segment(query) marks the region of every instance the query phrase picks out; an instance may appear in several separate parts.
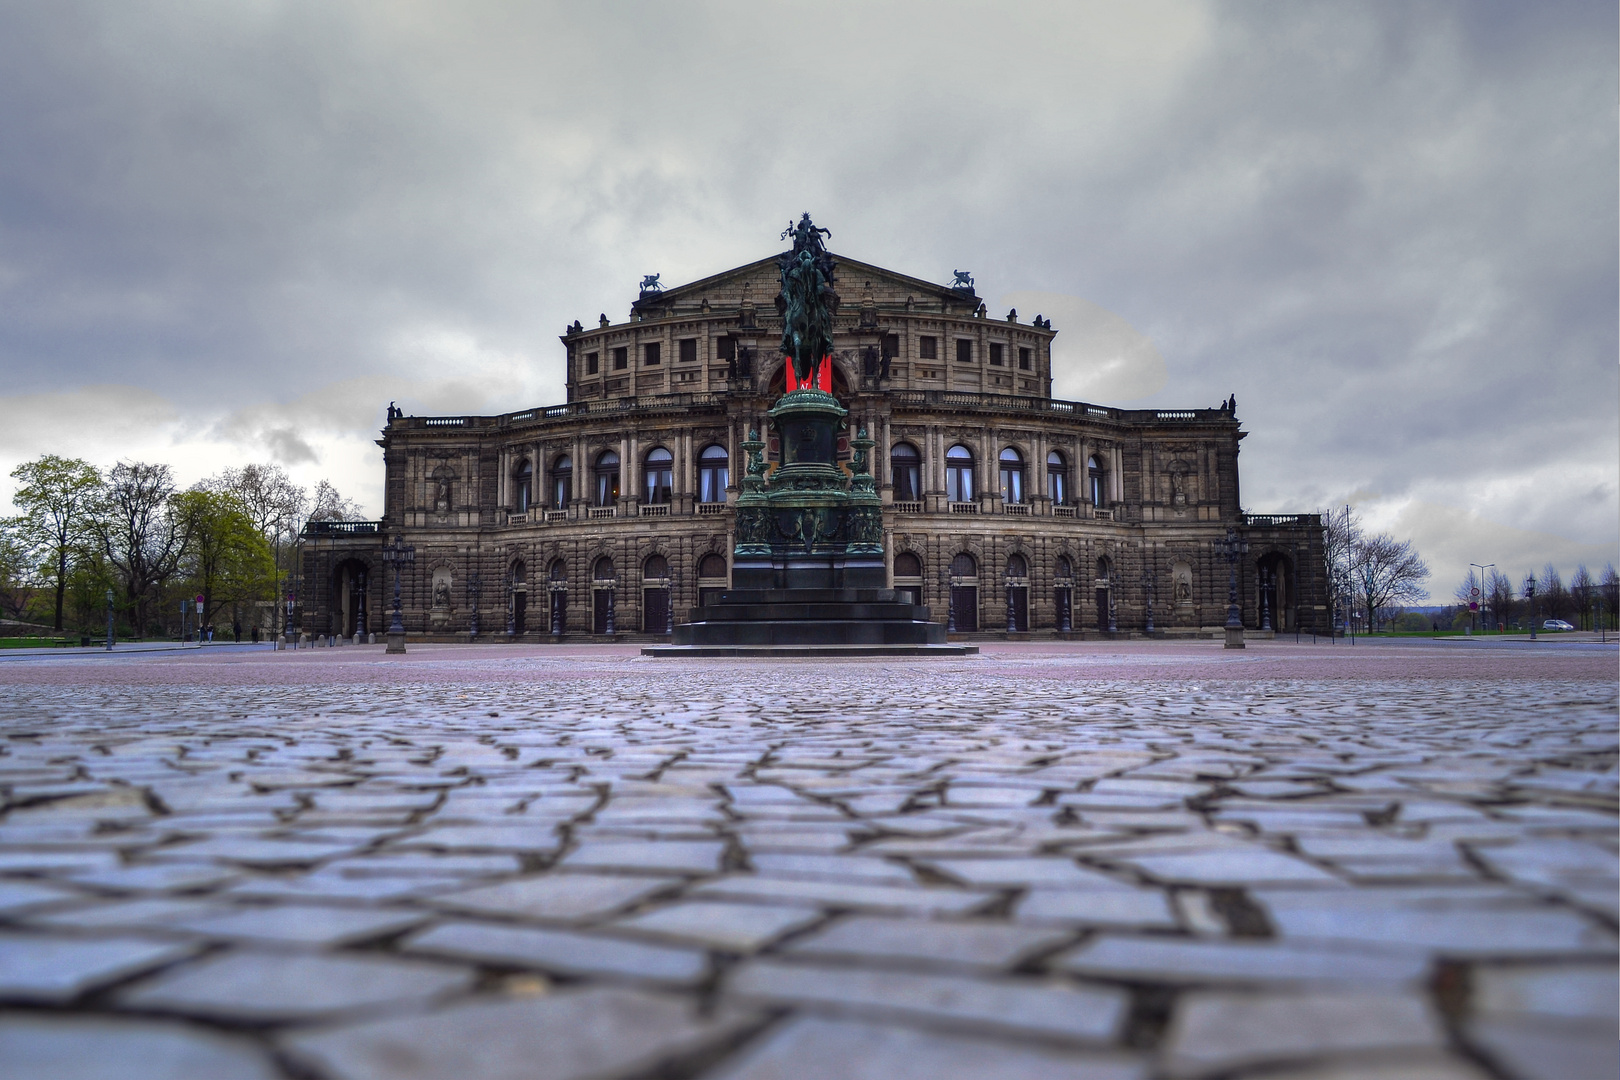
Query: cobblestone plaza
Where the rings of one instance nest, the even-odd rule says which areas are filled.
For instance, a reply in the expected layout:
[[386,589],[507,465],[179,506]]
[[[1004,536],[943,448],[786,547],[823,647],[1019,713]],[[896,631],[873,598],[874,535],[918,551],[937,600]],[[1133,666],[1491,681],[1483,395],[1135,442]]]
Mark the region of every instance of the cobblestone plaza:
[[1216,643],[986,644],[983,657],[912,664],[646,660],[629,647],[415,646],[402,658],[365,646],[290,652],[221,648],[141,655],[19,658],[0,665],[0,1074],[15,1077],[734,1079],[1215,1078],[1435,1080],[1613,1077],[1617,1071],[1616,670],[1614,649],[1573,645],[1298,645],[1278,640],[1228,654]]

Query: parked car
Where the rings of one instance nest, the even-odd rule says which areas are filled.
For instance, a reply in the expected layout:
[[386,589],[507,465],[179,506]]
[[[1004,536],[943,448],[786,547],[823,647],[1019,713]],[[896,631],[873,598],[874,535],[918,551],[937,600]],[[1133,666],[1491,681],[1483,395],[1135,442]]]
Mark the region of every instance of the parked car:
[[1572,631],[1576,629],[1574,626],[1566,621],[1558,619],[1547,619],[1543,625],[1543,629],[1550,631]]

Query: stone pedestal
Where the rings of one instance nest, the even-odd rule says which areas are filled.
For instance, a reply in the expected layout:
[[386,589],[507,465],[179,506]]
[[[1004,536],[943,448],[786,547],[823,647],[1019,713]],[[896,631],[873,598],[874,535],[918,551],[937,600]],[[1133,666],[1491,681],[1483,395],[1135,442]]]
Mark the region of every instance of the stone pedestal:
[[1229,626],[1225,628],[1225,649],[1245,649],[1244,631],[1241,626],[1236,627]]

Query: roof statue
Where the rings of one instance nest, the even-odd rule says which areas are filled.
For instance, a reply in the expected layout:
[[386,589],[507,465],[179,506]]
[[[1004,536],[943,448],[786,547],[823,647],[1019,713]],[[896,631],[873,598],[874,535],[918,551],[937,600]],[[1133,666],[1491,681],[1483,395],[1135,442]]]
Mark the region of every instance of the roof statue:
[[974,279],[968,271],[960,270],[953,270],[953,280],[949,288],[960,291],[973,292],[975,287]]
[[659,280],[661,274],[650,274],[643,277],[640,287],[640,292],[644,294],[649,293],[657,293],[662,291],[662,287]]
[[819,367],[833,352],[833,317],[839,307],[839,299],[833,288],[834,260],[823,244],[823,237],[830,237],[830,230],[814,226],[807,211],[796,226],[791,225],[782,235],[782,239],[793,237],[794,248],[779,258],[781,289],[776,301],[778,313],[784,321],[781,349],[791,362],[793,378],[788,385],[813,385]]

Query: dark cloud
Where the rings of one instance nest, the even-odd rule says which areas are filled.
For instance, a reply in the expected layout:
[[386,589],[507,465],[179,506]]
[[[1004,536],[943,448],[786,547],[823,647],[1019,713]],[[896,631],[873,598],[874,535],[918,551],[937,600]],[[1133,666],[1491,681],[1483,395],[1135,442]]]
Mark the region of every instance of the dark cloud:
[[[224,446],[332,468],[368,438],[390,397],[417,409],[513,408],[561,397],[559,330],[573,318],[622,317],[641,272],[676,283],[761,256],[787,217],[808,208],[833,229],[836,250],[937,280],[967,266],[988,295],[1045,292],[1080,298],[1148,338],[1140,355],[1162,356],[1166,378],[1147,404],[1204,404],[1236,391],[1245,422],[1245,500],[1258,510],[1306,508],[1362,492],[1367,514],[1391,522],[1420,503],[1426,535],[1484,536],[1481,520],[1578,545],[1617,545],[1617,349],[1617,12],[1612,4],[1247,4],[587,5],[368,3],[122,4],[62,2],[0,9],[0,357],[9,393],[71,409],[82,386],[138,386],[175,407],[174,454],[200,433]],[[1073,385],[1150,389],[1156,380],[1076,372]],[[374,458],[353,465],[375,498]]]

